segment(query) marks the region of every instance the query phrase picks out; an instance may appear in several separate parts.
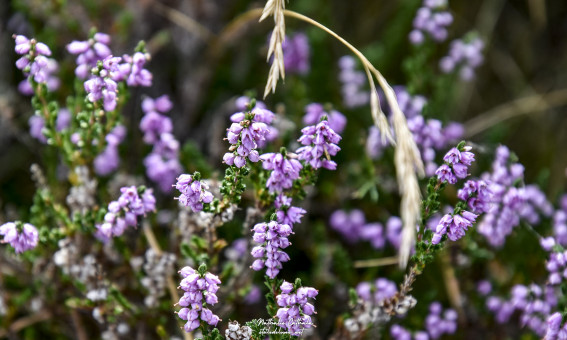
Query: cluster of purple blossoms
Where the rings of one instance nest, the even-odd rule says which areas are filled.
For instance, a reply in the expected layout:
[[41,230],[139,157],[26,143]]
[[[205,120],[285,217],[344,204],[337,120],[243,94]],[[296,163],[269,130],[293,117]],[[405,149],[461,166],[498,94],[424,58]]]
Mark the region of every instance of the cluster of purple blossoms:
[[484,59],[482,53],[484,46],[483,41],[479,38],[475,38],[467,42],[460,40],[456,40],[451,43],[449,54],[441,59],[439,63],[440,69],[445,73],[450,73],[460,68],[459,73],[460,78],[465,81],[469,81],[473,79],[475,75],[474,70],[483,63]]
[[120,144],[124,139],[126,135],[126,128],[122,125],[117,125],[105,138],[107,144],[105,150],[94,158],[94,166],[95,172],[99,175],[105,176],[109,174],[117,169],[119,165],[120,159],[118,148]]
[[437,164],[435,162],[436,150],[444,150],[449,145],[460,139],[464,133],[464,129],[461,123],[452,122],[443,127],[442,122],[435,119],[427,119],[427,121],[420,115],[408,120],[408,126],[420,151],[426,166],[425,171],[428,176],[432,176],[437,168]]
[[442,305],[438,302],[433,302],[429,307],[430,314],[426,317],[425,322],[425,326],[426,330],[429,335],[430,339],[436,339],[440,338],[444,334],[455,334],[457,327],[457,314],[455,310],[451,309],[447,309],[443,312]]
[[412,340],[429,340],[429,337],[427,333],[423,331],[418,331],[414,333],[412,338],[412,333],[408,330],[397,324],[395,324],[390,327],[390,335],[393,339],[400,340]]
[[563,246],[567,246],[567,195],[563,195],[560,201],[560,209],[556,210],[553,214],[553,231],[555,239],[559,244]]
[[547,329],[545,335],[545,340],[560,340],[567,339],[567,323],[563,323],[563,320],[562,314],[560,312],[556,312],[548,317],[547,322]]
[[357,285],[356,290],[357,294],[362,300],[374,303],[379,306],[382,301],[392,298],[398,291],[395,283],[394,282],[384,278],[379,278],[375,281],[374,286],[369,282],[361,282]]
[[293,228],[294,224],[301,222],[301,219],[306,212],[303,208],[297,207],[291,205],[292,199],[288,197],[283,194],[279,194],[276,198],[274,203],[276,210],[277,222],[281,224],[286,224]]
[[286,72],[299,74],[303,75],[308,73],[310,68],[310,48],[307,36],[303,33],[297,33],[292,36],[286,36],[282,46],[284,58],[284,65]]
[[121,69],[119,64],[122,59],[119,57],[115,57],[109,55],[99,63],[98,67],[93,69],[93,77],[84,82],[84,88],[87,93],[87,98],[92,104],[102,100],[104,111],[112,111],[116,109],[118,99],[117,95],[118,89],[117,81],[120,81],[125,75]]
[[398,250],[401,240],[401,236],[402,222],[400,218],[393,216],[388,219],[385,230],[381,223],[366,223],[365,217],[362,211],[356,209],[348,213],[343,210],[337,210],[331,215],[329,223],[331,227],[342,235],[348,243],[354,243],[360,241],[368,241],[376,249],[383,249],[387,241]]
[[525,189],[513,187],[515,183],[522,180],[524,168],[521,164],[517,163],[509,164],[510,152],[506,146],[499,146],[496,151],[496,156],[492,166],[492,172],[483,174],[482,179],[488,183],[492,196],[491,202],[489,210],[480,221],[478,226],[478,230],[486,239],[488,243],[494,247],[501,247],[504,243],[506,238],[520,222],[521,213],[526,205]]
[[453,147],[444,157],[445,164],[441,165],[435,172],[440,182],[447,182],[450,184],[455,184],[458,178],[462,179],[468,177],[468,169],[474,160],[474,153],[470,152],[471,148],[472,147],[466,146],[461,150]]
[[274,117],[273,112],[256,106],[249,112],[237,112],[230,117],[232,123],[229,129],[227,129],[227,140],[231,145],[228,152],[223,157],[223,161],[228,165],[233,165],[239,168],[245,167],[247,161],[258,162],[260,158],[257,148],[264,142],[272,131],[269,126]]
[[297,140],[304,146],[299,148],[296,152],[299,156],[299,159],[304,161],[313,167],[314,169],[325,168],[329,170],[335,170],[337,166],[336,162],[330,160],[330,156],[335,156],[340,149],[336,144],[342,139],[333,129],[331,129],[327,120],[323,120],[316,125],[308,126],[301,130],[302,136]]
[[281,294],[276,296],[276,301],[279,308],[276,314],[279,326],[287,330],[289,334],[297,336],[301,335],[304,329],[309,328],[313,325],[312,322],[311,315],[316,314],[314,306],[308,302],[309,297],[313,299],[317,296],[318,292],[316,289],[309,287],[301,287],[297,288],[291,283],[285,281],[280,285]]
[[266,275],[272,279],[276,277],[282,267],[282,262],[287,262],[290,258],[282,249],[286,248],[291,244],[287,237],[293,233],[292,228],[286,224],[281,224],[276,221],[272,221],[268,223],[260,223],[255,225],[253,229],[254,233],[253,240],[260,245],[253,248],[251,252],[252,256],[256,259],[250,267],[257,272],[266,266]]
[[135,52],[133,56],[123,55],[123,60],[126,62],[121,65],[124,69],[124,73],[127,74],[126,80],[126,84],[133,87],[138,86],[148,87],[152,85],[153,76],[151,72],[144,68],[147,61],[149,61],[150,57],[149,53]]
[[214,314],[210,309],[206,308],[209,305],[215,305],[218,301],[216,294],[219,288],[220,280],[216,275],[206,272],[206,268],[202,265],[203,269],[200,267],[198,271],[188,266],[184,267],[179,272],[183,278],[179,287],[185,291],[184,295],[180,299],[178,304],[183,308],[178,312],[178,316],[183,320],[187,321],[183,328],[187,332],[191,332],[198,328],[202,321],[209,325],[216,326],[220,320],[218,316]]
[[18,221],[15,222],[9,222],[4,224],[0,226],[0,233],[3,237],[2,243],[9,243],[14,249],[16,253],[20,253],[34,248],[38,245],[39,237],[36,227],[28,223],[22,223]]
[[447,309],[443,312],[442,305],[438,302],[433,302],[429,307],[429,313],[425,320],[425,330],[418,331],[413,333],[406,329],[398,325],[393,325],[390,329],[390,334],[394,339],[401,340],[433,340],[438,339],[445,334],[455,334],[457,327],[457,314],[455,310],[451,309]]
[[29,80],[32,79],[37,83],[46,84],[48,90],[53,91],[59,87],[60,83],[59,79],[53,75],[58,69],[57,63],[53,58],[46,58],[52,55],[48,46],[43,43],[38,42],[34,39],[29,39],[25,36],[21,35],[14,35],[15,43],[15,52],[21,56],[16,62],[16,67],[21,70],[28,79],[24,80],[18,86],[19,91],[26,95],[32,95],[34,91]]
[[539,285],[531,284],[530,286],[516,285],[512,288],[510,300],[506,300],[496,296],[490,296],[486,301],[486,306],[495,316],[497,322],[501,324],[507,324],[512,316],[516,311],[520,311],[520,323],[522,327],[526,326],[539,336],[542,337],[546,334],[547,329],[547,325],[546,321],[548,318],[552,309],[557,305],[557,298],[552,286],[547,286],[543,289]]
[[546,264],[546,268],[549,273],[548,280],[548,284],[553,285],[559,285],[565,277],[567,280],[567,250],[559,251],[553,251],[554,245],[555,247],[555,242],[553,238],[549,238],[542,240],[542,244],[547,241],[548,244],[543,246],[546,250],[551,251],[549,258]]
[[547,200],[546,195],[542,191],[537,185],[532,184],[530,185],[526,185],[523,189],[524,194],[525,198],[525,203],[519,215],[529,223],[535,225],[540,223],[541,215],[547,217],[551,217],[554,213],[554,209],[552,204]]
[[488,212],[490,208],[490,204],[492,197],[492,192],[490,191],[489,184],[482,180],[468,180],[458,192],[457,197],[461,200],[467,203],[467,206],[473,211],[471,212],[479,214],[481,213]]
[[425,41],[425,34],[429,35],[435,42],[442,42],[447,38],[448,34],[447,28],[453,21],[453,16],[446,10],[447,4],[447,0],[423,0],[423,6],[417,12],[416,16],[413,21],[413,29],[409,35],[410,42],[415,45],[419,45]]
[[300,171],[303,167],[297,159],[297,155],[291,153],[287,153],[284,148],[281,153],[268,153],[261,155],[262,165],[265,170],[272,170],[265,186],[269,189],[269,193],[281,192],[292,187],[293,181],[299,178]]
[[432,244],[437,244],[441,242],[443,236],[446,234],[450,240],[454,241],[458,240],[464,236],[469,227],[472,227],[475,222],[478,215],[465,210],[464,210],[457,214],[447,214],[442,217],[437,226],[434,234],[432,238]]
[[142,109],[145,113],[140,123],[140,128],[144,133],[144,141],[148,144],[153,144],[153,151],[143,160],[148,178],[157,183],[161,191],[165,193],[170,192],[177,176],[182,171],[182,167],[179,161],[179,143],[172,134],[173,126],[171,119],[162,114],[172,109],[172,104],[167,95],[164,95],[155,99],[149,98],[145,98],[142,103]]
[[[265,136],[265,139],[257,141],[258,148],[264,148],[266,143],[275,140],[279,136],[279,132],[276,127],[271,125],[277,120],[277,116],[274,113],[267,109],[267,107],[264,102],[260,101],[255,101],[254,105],[251,109],[255,111],[258,115],[259,113],[258,121],[264,121],[267,125],[268,131]],[[235,104],[236,109],[240,112],[246,112],[251,104],[252,99],[246,96],[242,96],[236,99]]]
[[401,110],[408,119],[413,118],[421,114],[424,108],[427,103],[426,97],[422,95],[412,95],[407,91],[406,86],[398,85],[393,87],[399,106]]
[[335,110],[330,110],[330,113],[326,112],[322,104],[318,103],[310,103],[305,108],[305,114],[303,118],[303,123],[307,125],[315,125],[321,121],[326,115],[330,128],[338,134],[342,133],[346,125],[347,121],[346,117],[341,113]]
[[203,210],[203,204],[207,204],[212,202],[214,197],[211,192],[207,191],[208,185],[200,180],[200,173],[196,172],[193,175],[183,174],[178,177],[175,188],[181,192],[181,196],[176,197],[184,206],[188,206],[195,212]]
[[86,79],[90,77],[92,68],[97,67],[97,62],[103,60],[112,54],[110,49],[108,46],[112,40],[109,35],[102,33],[95,33],[92,38],[86,41],[73,41],[67,45],[67,51],[72,54],[77,55],[76,62],[77,66],[75,70],[76,76],[81,79]]
[[155,211],[156,200],[151,189],[140,187],[131,186],[131,187],[121,187],[121,195],[116,201],[112,201],[108,206],[108,211],[104,218],[104,223],[96,226],[97,228],[96,236],[103,242],[107,242],[113,237],[121,236],[128,226],[136,227],[137,223],[137,217],[146,215],[147,213]]
[[344,105],[349,108],[355,108],[368,104],[370,97],[369,92],[362,88],[367,81],[366,75],[361,71],[356,69],[356,61],[354,57],[347,55],[340,58],[338,63],[340,68],[339,79],[342,85],[341,91]]
[[[410,95],[404,86],[395,86],[394,89],[401,109],[408,118],[408,126],[419,149],[425,164],[425,171],[428,176],[432,176],[437,168],[435,160],[437,150],[444,150],[450,145],[461,139],[464,133],[464,129],[461,123],[451,122],[444,127],[441,121],[434,119],[429,119],[425,120],[421,113],[424,107],[427,102],[426,98],[420,95]],[[388,140],[383,140],[380,132],[377,127],[372,126],[369,131],[369,135],[366,146],[367,153],[371,159],[379,159],[383,151],[389,144]],[[384,105],[383,110],[388,111],[389,107]]]
[[[30,135],[38,140],[42,143],[47,143],[47,139],[43,133],[43,129],[45,126],[45,120],[42,116],[32,115],[28,121],[30,128]],[[67,109],[63,108],[58,111],[55,126],[57,131],[59,132],[67,129],[70,125],[72,117],[70,111]]]

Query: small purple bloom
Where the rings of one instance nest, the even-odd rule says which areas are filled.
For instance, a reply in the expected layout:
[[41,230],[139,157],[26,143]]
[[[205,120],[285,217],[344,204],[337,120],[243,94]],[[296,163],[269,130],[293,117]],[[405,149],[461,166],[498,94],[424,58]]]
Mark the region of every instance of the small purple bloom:
[[28,223],[14,222],[9,222],[0,226],[0,233],[3,237],[2,243],[9,243],[14,249],[16,253],[21,253],[28,250],[35,248],[37,246],[39,239],[39,235],[36,227]]

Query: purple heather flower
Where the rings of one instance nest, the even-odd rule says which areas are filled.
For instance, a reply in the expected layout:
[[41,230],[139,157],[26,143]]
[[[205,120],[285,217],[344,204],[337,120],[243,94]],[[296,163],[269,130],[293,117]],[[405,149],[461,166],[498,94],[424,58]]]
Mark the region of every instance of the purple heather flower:
[[184,295],[180,299],[178,304],[183,307],[178,313],[179,317],[187,322],[184,327],[185,332],[191,332],[198,328],[203,322],[209,325],[216,326],[221,319],[206,307],[216,304],[218,301],[216,294],[219,288],[218,286],[221,282],[219,277],[208,272],[204,274],[187,266],[180,270],[180,273],[183,278],[180,283],[179,287],[185,291]]
[[482,53],[484,46],[483,41],[479,38],[475,38],[467,42],[459,39],[452,42],[450,46],[450,50],[449,54],[441,59],[439,63],[440,69],[445,73],[450,73],[460,68],[459,73],[461,79],[468,82],[474,78],[474,69],[481,65],[484,60]]
[[246,161],[257,162],[261,158],[257,150],[261,142],[265,141],[267,136],[270,132],[268,124],[271,123],[274,114],[268,110],[262,109],[255,107],[252,111],[247,113],[243,112],[234,113],[231,117],[232,124],[227,131],[227,139],[231,146],[228,153],[223,156],[223,162],[229,165],[233,165],[240,168],[246,165]]
[[324,109],[323,105],[318,103],[311,103],[304,108],[306,113],[303,118],[303,123],[307,125],[315,125],[319,123],[323,117],[327,116],[328,123],[330,128],[338,134],[342,133],[346,125],[347,121],[345,116],[341,113],[335,110],[330,110],[330,113],[327,113]]
[[37,246],[39,239],[38,232],[35,226],[28,223],[14,222],[9,222],[0,226],[0,233],[3,237],[2,243],[9,243],[14,249],[16,253],[21,253],[28,250],[35,248]]
[[493,296],[487,299],[487,308],[494,313],[498,323],[507,323],[514,312],[519,310],[520,314],[520,323],[522,327],[526,326],[539,336],[542,337],[546,334],[548,326],[546,321],[551,311],[557,304],[557,299],[551,286],[547,286],[543,289],[539,286],[533,284],[529,286],[517,285],[512,288],[510,300],[506,300]]
[[477,283],[477,291],[480,295],[485,296],[486,296],[491,293],[492,289],[492,284],[487,280],[482,280]]
[[67,47],[68,52],[77,56],[76,62],[77,64],[75,71],[76,76],[81,79],[87,79],[90,75],[91,69],[97,66],[97,62],[101,61],[111,55],[111,49],[106,45],[109,45],[111,40],[109,35],[102,33],[95,33],[93,37],[86,41],[72,41]]
[[182,167],[179,161],[179,143],[172,133],[173,125],[170,118],[161,114],[171,110],[172,104],[167,95],[163,95],[155,99],[149,98],[145,98],[142,103],[142,109],[145,113],[140,123],[140,128],[144,133],[144,141],[148,144],[153,144],[153,151],[143,160],[148,178],[157,183],[161,191],[165,193],[170,192],[177,176],[182,171]]
[[51,55],[51,51],[44,43],[38,42],[34,39],[29,39],[22,35],[14,35],[15,43],[15,52],[23,56],[16,61],[16,67],[21,70],[28,79],[19,84],[19,91],[27,95],[32,95],[34,90],[29,82],[30,79],[38,83],[45,84],[50,91],[56,90],[60,84],[58,78],[53,75],[58,69],[58,65],[55,60],[47,57]]
[[[419,148],[425,163],[426,173],[428,176],[432,176],[437,168],[435,161],[436,151],[446,149],[447,146],[457,141],[463,136],[464,130],[461,124],[453,122],[449,123],[444,129],[440,120],[431,119],[425,120],[421,114],[417,114],[412,118],[408,118],[408,126],[412,134],[415,141]],[[399,89],[398,96],[406,92]]]
[[393,245],[397,249],[399,249],[401,243],[403,222],[399,217],[395,216],[389,218],[386,224],[386,237],[389,243]]
[[362,227],[360,237],[363,240],[369,241],[374,249],[381,249],[385,246],[386,242],[386,238],[384,234],[384,229],[381,223],[368,223]]
[[105,138],[107,145],[104,151],[100,154],[95,157],[94,162],[94,168],[96,173],[103,176],[109,174],[117,169],[119,165],[120,159],[118,149],[118,147],[124,139],[126,135],[126,128],[122,125],[117,125]]
[[297,155],[290,153],[267,153],[260,156],[264,170],[271,170],[270,175],[267,181],[266,186],[269,190],[270,193],[277,192],[282,192],[283,190],[291,188],[294,180],[298,179],[300,171],[303,167],[300,162],[296,159]]
[[450,12],[446,11],[447,1],[431,1],[425,0],[423,3],[423,7],[419,8],[413,21],[413,29],[409,35],[410,42],[415,45],[421,45],[425,40],[426,34],[432,38],[435,42],[442,42],[448,37],[447,27],[453,22],[453,18]]
[[[492,172],[483,174],[481,178],[488,183],[488,188],[492,194],[488,211],[480,221],[478,227],[478,231],[485,237],[489,244],[495,247],[501,247],[504,243],[506,238],[520,222],[520,218],[526,210],[526,202],[527,198],[525,189],[513,187],[515,183],[523,180],[523,175],[514,164],[509,164],[510,151],[504,146],[499,146],[496,151],[496,156],[492,166]],[[513,166],[516,170],[512,171]]]
[[212,202],[214,197],[211,192],[207,191],[208,185],[202,181],[200,181],[200,174],[196,172],[194,175],[183,174],[178,177],[175,188],[181,192],[181,196],[176,197],[183,205],[188,206],[195,212],[202,211],[204,203],[207,204]]
[[364,213],[360,210],[355,209],[348,213],[343,210],[338,210],[333,213],[330,217],[329,223],[332,228],[343,236],[347,242],[353,243],[359,241],[361,237],[361,232],[366,222],[365,218]]
[[372,302],[379,306],[381,302],[385,300],[393,297],[397,292],[396,284],[392,281],[388,280],[384,278],[380,278],[375,281],[373,290],[371,282],[362,282],[357,285],[356,290],[359,297],[365,301]]
[[172,109],[172,104],[167,95],[164,95],[155,99],[149,98],[145,98],[142,103],[142,108],[145,114],[140,123],[140,129],[144,134],[144,141],[148,144],[154,144],[160,139],[160,135],[164,133],[171,133],[173,129],[173,125],[170,118],[162,114]]
[[453,241],[456,241],[464,236],[467,229],[473,225],[479,215],[464,210],[457,214],[453,215],[447,214],[442,217],[437,227],[432,239],[432,244],[438,244],[441,240],[443,235],[447,234],[448,238]]
[[284,58],[284,64],[286,72],[301,74],[303,75],[309,72],[310,66],[309,62],[310,54],[310,48],[307,37],[304,33],[297,33],[292,36],[286,36],[282,46]]
[[377,159],[381,158],[383,151],[389,144],[388,139],[383,139],[380,131],[378,127],[372,125],[369,129],[368,135],[366,143],[366,152],[368,156],[372,159]]
[[302,129],[302,136],[297,140],[304,146],[299,148],[296,152],[299,156],[299,160],[303,160],[315,169],[318,169],[322,167],[331,170],[335,170],[337,165],[335,162],[330,160],[330,156],[335,156],[340,149],[336,144],[342,139],[334,130],[330,128],[328,121],[324,120],[314,126],[308,126]]
[[272,222],[256,224],[252,230],[254,231],[253,240],[260,245],[255,247],[251,251],[252,256],[256,259],[250,267],[257,272],[266,266],[266,275],[272,279],[276,277],[282,267],[282,262],[287,262],[290,258],[282,249],[287,248],[290,244],[288,236],[292,234],[292,228],[286,224],[281,224],[276,221],[270,221]]
[[315,298],[319,292],[315,289],[310,287],[300,287],[295,289],[291,283],[284,281],[280,287],[281,292],[282,293],[276,296],[276,304],[280,307],[276,313],[276,316],[278,320],[278,326],[288,330],[289,334],[298,336],[301,335],[303,330],[307,328],[311,328],[312,324],[311,315],[316,314],[314,307],[308,300],[310,298]]
[[293,225],[301,222],[301,219],[306,212],[304,209],[297,207],[291,205],[292,199],[288,197],[283,194],[279,194],[276,198],[274,204],[277,210],[276,211],[277,221],[282,224],[286,224],[293,228]]
[[474,154],[470,151],[471,147],[464,147],[462,151],[455,148],[452,148],[444,157],[445,164],[441,165],[435,172],[440,182],[447,182],[451,184],[455,184],[458,178],[462,179],[468,177],[468,168],[474,160]]
[[429,310],[430,314],[426,317],[425,322],[425,327],[431,339],[436,339],[440,338],[444,334],[455,334],[457,327],[457,313],[452,309],[448,309],[444,311],[443,316],[441,314],[443,309],[439,302],[434,302],[430,305]]
[[396,95],[400,109],[408,119],[421,115],[423,109],[427,103],[427,99],[421,95],[410,95],[405,86],[398,85],[393,87],[393,89]]
[[393,339],[400,340],[412,340],[412,337],[411,332],[400,326],[400,325],[395,324],[390,327],[390,335]]
[[490,204],[492,197],[492,193],[487,182],[482,180],[469,180],[464,184],[463,188],[458,191],[458,198],[466,202],[469,207],[471,208],[474,213],[488,212],[490,208]]
[[558,312],[556,312],[548,317],[547,322],[547,330],[545,335],[545,339],[548,340],[554,340],[558,339],[559,334],[561,330],[562,322],[562,318],[563,320],[562,314]]
[[101,241],[106,242],[113,237],[121,236],[128,226],[135,227],[137,224],[137,217],[146,215],[147,213],[155,211],[155,205],[156,201],[153,195],[152,189],[147,189],[143,187],[137,188],[131,185],[131,187],[121,187],[121,195],[116,201],[112,201],[108,206],[108,211],[105,215],[104,219],[104,223],[96,226],[98,228],[96,235]]
[[262,297],[262,293],[260,288],[258,285],[252,284],[249,292],[244,298],[243,302],[248,305],[256,304],[256,303],[260,301]]
[[342,85],[341,91],[344,105],[349,108],[359,107],[368,104],[370,98],[369,91],[363,89],[364,84],[368,81],[364,72],[356,69],[356,61],[354,57],[348,55],[340,58],[338,63],[340,68],[339,79]]
[[126,63],[121,65],[121,72],[126,78],[126,82],[128,86],[141,86],[148,87],[152,85],[152,81],[153,77],[151,73],[146,69],[144,69],[145,63],[150,60],[150,55],[147,53],[136,52],[133,56],[125,55],[124,54],[123,58]]
[[450,184],[454,184],[457,182],[457,178],[450,167],[446,164],[442,164],[435,172],[439,181],[443,182],[447,182]]

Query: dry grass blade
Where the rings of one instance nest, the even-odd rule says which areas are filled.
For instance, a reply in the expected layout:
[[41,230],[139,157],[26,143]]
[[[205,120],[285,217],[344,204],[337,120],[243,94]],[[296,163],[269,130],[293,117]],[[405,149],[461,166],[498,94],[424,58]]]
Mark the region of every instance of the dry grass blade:
[[365,71],[367,75],[371,89],[370,96],[371,112],[374,123],[381,133],[381,137],[383,144],[387,139],[392,145],[396,144],[394,139],[391,133],[390,126],[386,117],[384,113],[381,108],[379,99],[377,93],[373,78],[367,65],[364,65]]
[[269,73],[264,94],[264,99],[270,92],[274,93],[279,79],[280,78],[285,79],[285,71],[282,45],[285,38],[285,21],[284,16],[285,4],[284,0],[268,0],[264,8],[260,21],[264,20],[268,17],[273,15],[275,25],[270,40],[267,56],[268,62],[273,55],[273,61]]
[[[322,29],[337,39],[351,50],[362,62],[366,71],[371,89],[371,108],[374,119],[382,134],[386,136],[391,135],[387,120],[379,108],[379,104],[372,75],[376,78],[386,97],[388,103],[393,113],[394,131],[396,137],[395,162],[398,183],[402,198],[400,207],[403,224],[402,240],[399,257],[401,267],[406,267],[412,245],[415,239],[416,225],[420,215],[421,195],[417,175],[424,175],[423,163],[417,146],[409,129],[404,115],[399,107],[395,93],[382,75],[368,60],[361,52],[337,34],[325,26],[310,18],[292,11],[284,10],[284,14],[302,20]],[[372,94],[376,95],[372,100]]]
[[420,215],[421,195],[419,187],[417,175],[423,176],[424,172],[423,165],[419,151],[411,133],[409,130],[405,116],[399,107],[395,93],[381,74],[375,68],[373,72],[384,92],[389,105],[392,111],[393,125],[397,143],[395,151],[394,161],[396,166],[397,180],[402,198],[401,201],[401,215],[403,223],[402,239],[399,254],[400,266],[405,268],[409,259],[410,251],[415,239],[416,229],[416,225]]
[[214,36],[212,32],[204,26],[195,20],[191,18],[185,14],[173,8],[167,6],[156,1],[152,3],[157,12],[169,19],[169,20],[182,27],[186,30],[198,36],[202,39],[206,41]]

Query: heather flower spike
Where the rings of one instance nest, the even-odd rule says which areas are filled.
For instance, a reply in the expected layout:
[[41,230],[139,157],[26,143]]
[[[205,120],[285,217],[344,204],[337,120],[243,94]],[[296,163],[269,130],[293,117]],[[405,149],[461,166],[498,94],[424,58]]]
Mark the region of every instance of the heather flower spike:
[[207,191],[208,185],[200,180],[201,176],[199,172],[195,172],[193,175],[183,174],[178,177],[175,186],[175,188],[181,192],[181,196],[176,197],[182,204],[191,208],[195,212],[203,210],[204,204],[208,204],[212,202],[214,197],[211,192]]
[[57,62],[53,58],[48,58],[52,53],[48,46],[41,42],[38,42],[34,39],[30,39],[22,35],[13,35],[15,42],[15,52],[22,56],[16,62],[16,67],[21,70],[28,79],[19,84],[19,88],[21,93],[28,95],[34,94],[35,90],[30,82],[31,81],[36,83],[45,84],[48,89],[52,91],[57,89],[60,84],[59,79],[52,74],[58,70]]
[[316,170],[322,167],[331,170],[336,170],[337,165],[334,161],[330,160],[330,156],[335,156],[340,149],[337,145],[341,138],[329,125],[329,123],[325,117],[316,125],[308,126],[302,129],[302,136],[297,140],[304,146],[297,149],[298,159],[304,161]]
[[274,114],[269,110],[258,107],[254,107],[255,103],[250,103],[248,112],[238,112],[229,117],[233,123],[227,131],[227,140],[231,145],[228,152],[223,157],[223,162],[229,165],[233,165],[239,168],[246,166],[247,161],[257,162],[261,159],[257,149],[270,133],[270,129],[268,125],[272,122]]
[[148,189],[142,186],[140,187],[131,186],[121,188],[121,195],[116,201],[112,201],[108,206],[108,211],[104,217],[104,223],[96,225],[97,229],[96,235],[102,242],[107,242],[113,237],[121,236],[128,227],[137,227],[137,216],[145,216],[147,213],[154,212],[156,208],[156,201],[152,189]]
[[207,307],[215,305],[218,301],[217,292],[221,283],[219,277],[207,271],[206,264],[202,264],[197,270],[187,266],[178,271],[183,278],[179,287],[185,291],[184,295],[181,297],[178,303],[182,308],[177,314],[183,320],[187,321],[183,328],[187,332],[192,332],[201,326],[206,327],[206,325],[216,326],[221,319]]
[[14,222],[9,222],[4,224],[0,226],[0,235],[4,236],[0,243],[9,243],[14,249],[16,253],[21,253],[28,250],[35,248],[37,246],[39,239],[39,235],[36,227],[28,223],[24,223],[18,221]]
[[251,252],[252,256],[256,259],[250,267],[257,272],[266,266],[266,275],[270,278],[274,279],[282,268],[282,262],[287,262],[290,258],[283,250],[291,244],[287,238],[293,233],[291,226],[285,224],[281,224],[275,220],[277,217],[273,215],[273,220],[268,223],[260,223],[255,225],[252,231],[254,231],[253,240],[259,245],[253,248]]
[[276,296],[276,301],[279,308],[276,314],[279,326],[287,330],[289,334],[297,336],[301,335],[304,329],[311,328],[313,325],[311,315],[316,314],[314,305],[308,302],[308,299],[313,299],[319,294],[316,289],[309,287],[301,287],[301,281],[298,279],[294,285],[284,280],[280,287],[281,294]]
[[292,187],[293,181],[299,178],[300,171],[303,167],[297,159],[297,155],[287,152],[285,148],[282,147],[280,153],[268,153],[261,155],[262,165],[265,170],[271,170],[270,175],[267,181],[266,186],[269,190],[270,193],[277,192],[281,192]]

